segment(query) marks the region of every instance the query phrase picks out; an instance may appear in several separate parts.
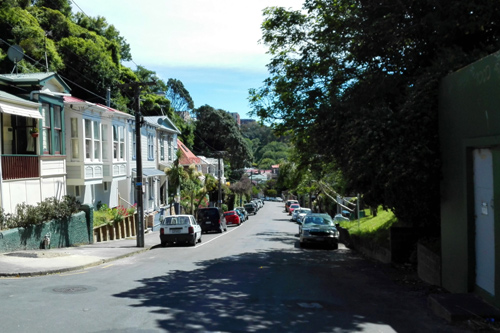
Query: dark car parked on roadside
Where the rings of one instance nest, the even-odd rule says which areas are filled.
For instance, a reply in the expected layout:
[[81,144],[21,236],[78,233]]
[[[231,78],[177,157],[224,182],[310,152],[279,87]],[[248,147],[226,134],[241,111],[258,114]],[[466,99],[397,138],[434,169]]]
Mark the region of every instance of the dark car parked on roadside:
[[255,215],[257,211],[257,210],[254,204],[252,203],[248,203],[244,205],[245,210],[247,211],[249,215],[251,214]]
[[212,231],[222,233],[223,231],[227,231],[226,219],[225,219],[223,211],[217,207],[208,207],[204,208],[199,208],[197,212],[197,221],[201,228],[204,233]]

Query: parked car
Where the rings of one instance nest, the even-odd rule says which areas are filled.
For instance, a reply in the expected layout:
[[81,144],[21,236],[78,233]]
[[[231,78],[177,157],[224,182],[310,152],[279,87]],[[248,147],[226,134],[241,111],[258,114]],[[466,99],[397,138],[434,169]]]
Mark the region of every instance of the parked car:
[[229,225],[234,225],[238,226],[241,224],[241,220],[238,214],[235,210],[231,210],[233,211],[228,211],[224,212],[224,216],[226,220],[226,224]]
[[312,210],[308,208],[301,208],[302,212],[297,214],[296,222],[300,224],[301,223],[302,223],[305,216],[312,213]]
[[297,222],[299,214],[304,214],[304,215],[311,211],[311,209],[307,208],[299,207],[301,208],[295,209],[294,209],[291,215],[291,220]]
[[303,222],[299,226],[299,231],[300,245],[303,246],[307,243],[312,243],[323,244],[333,249],[338,249],[338,245],[339,233],[332,218],[329,214],[317,213],[312,213],[305,216]]
[[255,205],[252,203],[248,203],[244,205],[245,210],[247,211],[249,215],[251,214],[255,215],[257,211]]
[[291,204],[298,204],[298,201],[296,200],[287,200],[285,203],[285,210],[288,214],[289,210],[289,208]]
[[235,210],[241,212],[241,213],[243,216],[243,221],[247,221],[248,219],[248,215],[249,215],[245,208],[243,207],[235,207]]
[[288,214],[291,215],[292,215],[293,211],[296,209],[300,208],[300,205],[297,203],[292,203],[288,209]]
[[162,248],[170,244],[174,244],[186,243],[193,246],[198,242],[201,242],[202,236],[202,231],[200,226],[192,215],[175,215],[166,217],[161,221],[160,228],[160,241]]
[[275,201],[279,202],[283,202],[283,199],[281,197],[277,197],[276,196]]
[[202,232],[206,232],[213,231],[221,233],[224,231],[227,231],[227,227],[226,220],[224,214],[220,208],[216,207],[208,207],[204,208],[199,208],[197,212],[197,223],[201,226]]

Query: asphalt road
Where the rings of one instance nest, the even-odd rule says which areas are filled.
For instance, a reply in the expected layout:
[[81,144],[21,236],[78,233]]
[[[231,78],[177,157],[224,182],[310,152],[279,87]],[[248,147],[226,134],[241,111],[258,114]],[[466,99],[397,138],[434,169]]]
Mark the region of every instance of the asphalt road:
[[267,202],[263,209],[239,227],[229,227],[228,232],[221,234],[204,234],[202,243],[195,247],[179,246],[164,248],[159,247],[144,253],[90,269],[57,275],[29,278],[0,280],[0,332],[37,332],[41,331],[70,332],[466,332],[457,327],[450,326],[427,311],[426,295],[396,283],[388,276],[386,266],[363,258],[340,244],[339,250],[316,248],[301,249],[298,243],[297,227],[283,211],[283,203]]

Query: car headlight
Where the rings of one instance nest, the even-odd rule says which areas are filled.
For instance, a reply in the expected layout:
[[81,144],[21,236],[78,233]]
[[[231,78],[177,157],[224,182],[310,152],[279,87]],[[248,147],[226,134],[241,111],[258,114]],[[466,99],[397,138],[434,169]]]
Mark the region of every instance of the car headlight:
[[309,236],[309,230],[302,230],[302,234],[305,236]]

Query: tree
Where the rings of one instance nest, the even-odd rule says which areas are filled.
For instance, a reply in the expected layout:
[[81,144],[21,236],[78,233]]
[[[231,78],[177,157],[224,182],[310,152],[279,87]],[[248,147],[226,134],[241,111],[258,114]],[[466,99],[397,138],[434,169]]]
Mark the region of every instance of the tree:
[[170,78],[168,81],[166,87],[166,96],[171,102],[174,111],[191,111],[194,107],[194,103],[189,93],[180,80]]
[[[370,205],[380,204],[392,209],[400,221],[415,225],[439,226],[439,156],[437,128],[437,94],[439,81],[444,75],[500,48],[500,3],[493,2],[421,1],[417,3],[409,1],[329,0],[305,0],[303,12],[274,7],[265,9],[262,27],[263,41],[268,47],[272,58],[268,66],[270,76],[261,88],[250,90],[250,100],[254,114],[259,115],[263,121],[274,122],[273,127],[279,133],[290,134],[298,155],[297,165],[301,168],[318,169],[332,161],[341,171],[346,191],[363,193]],[[470,22],[463,26],[455,22]]]
[[225,157],[233,169],[240,169],[250,164],[252,155],[234,119],[224,110],[217,110],[210,106],[205,105],[194,110],[197,119],[196,124],[196,130],[195,145],[198,150],[200,155],[211,156],[221,151],[226,152]]

